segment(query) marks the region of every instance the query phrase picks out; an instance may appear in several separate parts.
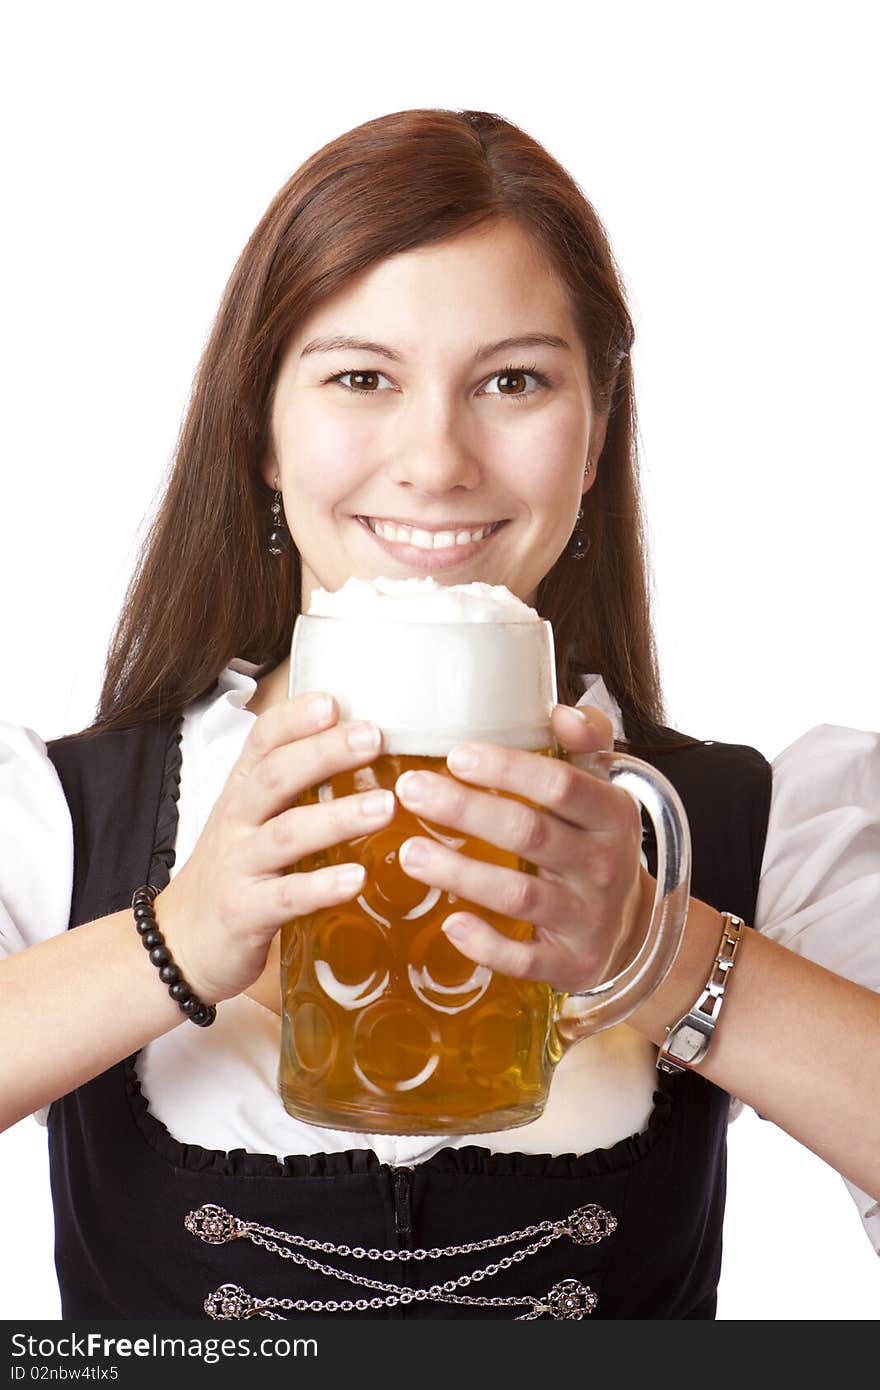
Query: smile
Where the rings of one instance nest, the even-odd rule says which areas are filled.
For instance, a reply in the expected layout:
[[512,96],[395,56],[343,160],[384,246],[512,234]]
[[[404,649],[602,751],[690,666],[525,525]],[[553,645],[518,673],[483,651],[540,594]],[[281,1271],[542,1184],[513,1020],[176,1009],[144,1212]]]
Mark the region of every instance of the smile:
[[423,550],[444,550],[472,545],[486,538],[505,523],[498,521],[470,528],[462,527],[433,530],[370,517],[360,518],[373,534],[386,541]]
[[471,564],[482,557],[487,547],[493,545],[493,538],[509,523],[507,518],[495,522],[458,525],[446,521],[435,529],[395,520],[361,516],[354,518],[386,556],[409,571],[426,574],[452,573],[468,569]]

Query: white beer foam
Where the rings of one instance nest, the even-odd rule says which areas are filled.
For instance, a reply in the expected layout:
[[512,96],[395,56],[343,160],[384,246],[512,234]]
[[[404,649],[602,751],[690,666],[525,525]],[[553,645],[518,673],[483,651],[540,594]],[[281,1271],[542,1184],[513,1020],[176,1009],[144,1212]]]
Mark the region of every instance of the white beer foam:
[[433,577],[393,579],[380,576],[372,580],[350,577],[340,589],[332,592],[319,587],[312,592],[309,615],[381,622],[440,623],[474,622],[479,623],[520,623],[540,621],[540,615],[514,595],[504,586],[477,582],[447,586],[440,585]]
[[477,583],[443,587],[430,576],[423,578],[361,580],[353,577],[337,591],[314,590],[309,612],[296,620],[291,651],[290,696],[317,690],[330,692],[336,699],[342,720],[370,719],[382,728],[386,753],[442,756],[463,739],[479,739],[521,748],[544,749],[551,746],[550,715],[556,698],[552,626],[504,587]]

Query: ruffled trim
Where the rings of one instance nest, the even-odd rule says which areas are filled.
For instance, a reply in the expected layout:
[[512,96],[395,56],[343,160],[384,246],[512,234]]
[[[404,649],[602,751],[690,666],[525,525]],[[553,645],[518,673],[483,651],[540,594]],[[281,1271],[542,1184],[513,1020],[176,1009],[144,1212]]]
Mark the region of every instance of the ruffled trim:
[[[148,1144],[174,1168],[223,1176],[290,1178],[319,1178],[345,1176],[388,1170],[392,1165],[382,1162],[372,1149],[354,1149],[340,1152],[278,1156],[237,1149],[229,1151],[213,1150],[177,1140],[149,1109],[149,1103],[141,1088],[134,1054],[122,1063],[125,1088],[132,1118]],[[598,1149],[583,1155],[528,1154],[520,1152],[497,1152],[475,1145],[444,1149],[413,1166],[438,1173],[482,1174],[504,1176],[579,1178],[613,1173],[631,1167],[644,1158],[660,1139],[671,1117],[675,1078],[658,1073],[659,1085],[647,1128],[641,1133],[621,1139],[608,1149]]]
[[170,873],[175,861],[175,846],[178,822],[178,806],[182,760],[181,744],[183,720],[181,715],[171,727],[166,753],[159,798],[153,848],[148,881],[161,891],[170,882]]

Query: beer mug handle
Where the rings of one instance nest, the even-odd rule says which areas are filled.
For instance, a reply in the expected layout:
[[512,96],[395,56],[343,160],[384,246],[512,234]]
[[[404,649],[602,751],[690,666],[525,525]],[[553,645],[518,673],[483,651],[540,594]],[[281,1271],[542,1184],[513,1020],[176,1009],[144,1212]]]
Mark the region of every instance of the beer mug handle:
[[558,995],[555,1028],[564,1046],[625,1020],[662,982],[674,962],[683,935],[689,901],[691,855],[690,832],[684,807],[673,785],[652,766],[630,755],[614,753],[606,764],[609,780],[620,785],[646,810],[654,826],[657,848],[657,888],[649,930],[635,957],[616,976],[579,993]]

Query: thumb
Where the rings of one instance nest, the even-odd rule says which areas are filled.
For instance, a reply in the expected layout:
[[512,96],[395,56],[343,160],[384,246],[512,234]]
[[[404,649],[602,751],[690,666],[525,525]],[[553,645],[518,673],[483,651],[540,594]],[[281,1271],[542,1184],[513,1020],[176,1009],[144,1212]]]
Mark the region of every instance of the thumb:
[[605,714],[590,706],[572,707],[564,705],[556,705],[551,714],[551,729],[558,742],[569,756],[568,760],[584,770],[601,774],[604,760],[592,755],[613,752],[614,738],[612,722]]

